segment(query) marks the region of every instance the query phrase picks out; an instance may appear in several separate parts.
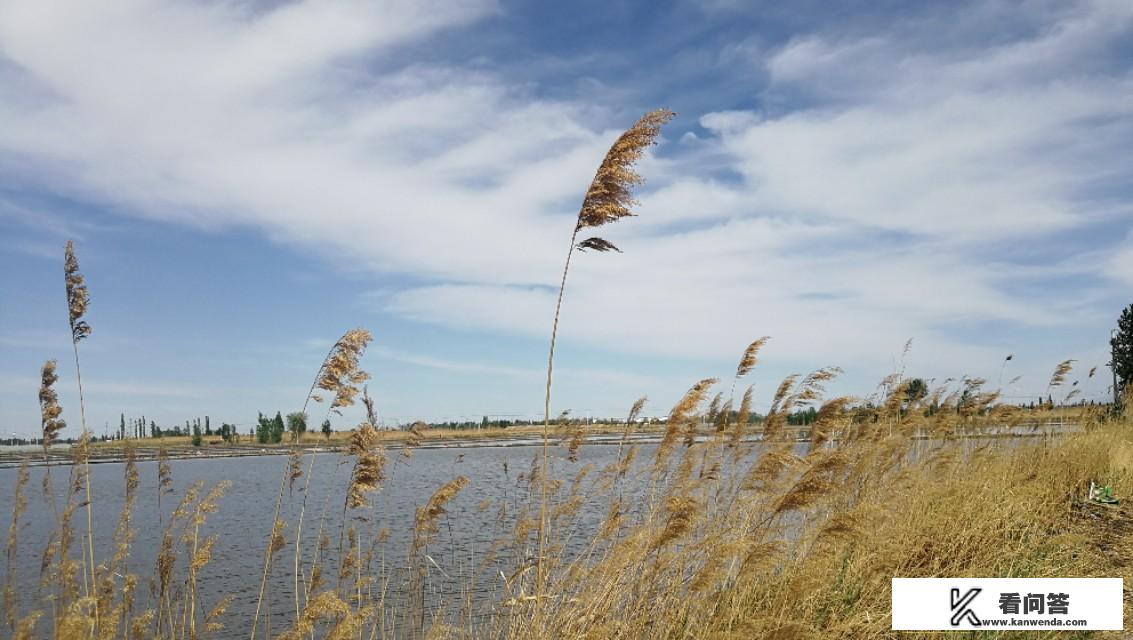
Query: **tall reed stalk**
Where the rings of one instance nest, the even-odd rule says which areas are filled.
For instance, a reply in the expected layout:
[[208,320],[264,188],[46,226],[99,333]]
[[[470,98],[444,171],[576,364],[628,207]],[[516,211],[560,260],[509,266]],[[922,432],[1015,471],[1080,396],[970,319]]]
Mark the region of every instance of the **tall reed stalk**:
[[662,126],[676,114],[666,109],[658,109],[645,114],[615,142],[600,165],[582,203],[570,241],[559,288],[552,327],[548,359],[545,392],[542,459],[543,467],[539,527],[539,554],[536,560],[537,600],[542,594],[545,579],[544,562],[547,504],[548,450],[553,363],[559,318],[572,256],[575,250],[620,251],[615,245],[600,237],[591,237],[578,242],[578,234],[584,229],[598,227],[632,215],[631,207],[636,204],[632,196],[632,187],[643,183],[643,178],[632,169],[646,148],[654,144]]
[[[81,439],[89,441],[90,436],[85,419],[85,404],[78,347],[78,343],[89,336],[92,330],[88,323],[83,319],[90,300],[84,277],[80,272],[72,241],[68,240],[65,246],[65,284],[68,307],[68,314],[75,364],[80,409]],[[87,525],[87,558],[84,564],[84,575],[88,574],[87,563],[89,561],[89,577],[88,594],[97,582],[93,543],[93,510],[91,497],[89,463],[89,452],[82,447],[83,459],[76,462],[85,467],[84,477],[85,481]],[[98,628],[98,615],[96,609],[95,628]]]

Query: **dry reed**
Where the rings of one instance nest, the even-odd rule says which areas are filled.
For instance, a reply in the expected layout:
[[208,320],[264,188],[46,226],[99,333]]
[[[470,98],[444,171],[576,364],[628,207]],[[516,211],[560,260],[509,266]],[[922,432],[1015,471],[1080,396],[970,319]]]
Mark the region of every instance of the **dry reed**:
[[[608,151],[585,195],[572,233],[558,293],[552,326],[547,369],[544,409],[543,454],[544,478],[547,472],[551,390],[554,355],[559,317],[572,255],[575,250],[618,251],[617,247],[602,238],[592,237],[578,242],[578,234],[582,229],[599,227],[633,215],[631,209],[634,204],[632,189],[644,181],[634,170],[634,165],[648,147],[654,145],[662,127],[676,114],[666,109],[658,109],[644,115],[618,138]],[[541,493],[539,529],[539,556],[537,560],[537,590],[541,592],[543,585],[543,555],[545,544],[547,498],[545,485]]]

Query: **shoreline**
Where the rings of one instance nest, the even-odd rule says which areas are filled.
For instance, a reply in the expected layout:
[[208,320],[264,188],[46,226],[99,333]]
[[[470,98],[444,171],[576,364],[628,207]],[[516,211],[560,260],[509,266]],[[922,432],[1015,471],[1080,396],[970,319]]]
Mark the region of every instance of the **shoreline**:
[[[198,447],[187,444],[150,444],[143,441],[136,444],[119,445],[99,443],[92,447],[89,464],[110,464],[123,462],[126,448],[132,448],[137,462],[155,461],[163,448],[169,460],[188,460],[288,455],[292,450],[292,444],[237,444],[229,445],[209,444]],[[415,449],[467,449],[542,446],[543,440],[540,433],[525,433],[510,435],[486,435],[481,437],[429,438],[411,448]],[[32,448],[10,452],[0,449],[0,469],[16,468],[25,463],[30,467],[53,466],[67,466],[72,464],[71,447],[64,448],[57,445],[48,460],[43,460],[42,449]],[[988,432],[973,432],[952,436],[961,439],[1033,438],[1069,433],[1077,430],[1077,423],[1058,424],[1058,430],[1014,427],[1007,427],[1010,431]],[[664,430],[646,430],[626,434],[610,431],[591,433],[584,438],[583,445],[613,445],[625,442],[635,444],[655,444],[661,441]],[[299,443],[304,454],[345,454],[349,444],[341,439],[327,443]],[[392,451],[399,451],[407,448],[406,439],[389,439],[385,446]],[[555,434],[547,440],[550,446],[558,446],[567,439]],[[744,442],[761,442],[757,433],[746,437]],[[696,437],[699,443],[712,439],[711,434],[702,434]],[[914,440],[930,440],[941,438],[927,435],[917,435]],[[808,442],[805,436],[790,439],[798,443]]]

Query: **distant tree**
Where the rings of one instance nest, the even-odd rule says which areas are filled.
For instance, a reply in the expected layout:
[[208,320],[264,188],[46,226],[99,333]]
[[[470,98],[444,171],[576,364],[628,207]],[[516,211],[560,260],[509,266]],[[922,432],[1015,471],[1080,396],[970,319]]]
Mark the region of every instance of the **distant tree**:
[[120,417],[119,439],[125,439],[125,430],[126,428],[124,414],[123,412]]
[[154,438],[161,437],[161,431],[156,425],[155,421],[151,420],[150,423],[150,437]]
[[235,426],[227,423],[222,423],[222,424],[218,431],[219,434],[226,443],[231,443],[238,442],[238,438],[239,438],[237,430]]
[[280,412],[278,410],[275,417],[272,421],[271,434],[271,443],[278,443],[282,442],[285,430],[285,426],[283,418]]
[[1116,393],[1120,398],[1133,380],[1133,304],[1123,310],[1118,320],[1116,332],[1110,341],[1113,353],[1113,361],[1112,365],[1117,379],[1117,386]]
[[327,419],[322,423],[321,430],[328,441],[332,432],[331,423],[329,419]]
[[202,434],[200,425],[199,421],[193,425],[191,442],[192,446],[196,447],[200,447],[202,443]]
[[906,397],[908,402],[911,403],[916,402],[926,397],[928,393],[928,387],[924,380],[920,378],[914,378],[910,380],[906,389]]
[[205,416],[204,431],[205,435],[209,436],[213,435],[210,425],[209,416]]
[[307,423],[308,415],[302,412],[294,412],[288,414],[286,418],[288,431],[291,433],[291,442],[298,442],[300,438],[307,430]]
[[272,423],[271,419],[267,418],[261,413],[259,413],[255,430],[255,436],[258,443],[263,444],[271,442]]

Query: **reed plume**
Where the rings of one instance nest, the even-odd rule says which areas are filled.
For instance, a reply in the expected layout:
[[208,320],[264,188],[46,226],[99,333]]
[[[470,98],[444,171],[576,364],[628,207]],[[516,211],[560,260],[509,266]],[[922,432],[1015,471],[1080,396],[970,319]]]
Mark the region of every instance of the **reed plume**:
[[[335,344],[329,352],[317,373],[308,396],[308,401],[312,399],[320,403],[324,401],[323,396],[314,394],[315,388],[334,394],[329,409],[340,414],[339,409],[353,404],[355,396],[359,393],[358,385],[368,380],[370,376],[359,368],[359,361],[372,337],[366,329],[359,328],[347,331]],[[305,400],[303,411],[304,413],[308,404]]]
[[83,320],[85,313],[90,301],[84,277],[80,272],[72,241],[68,240],[65,247],[65,279],[69,316],[69,320],[73,342],[77,343],[91,334],[92,330],[88,323]]
[[1070,359],[1062,362],[1057,365],[1048,384],[1048,389],[1062,385],[1073,367],[1075,360]]
[[430,497],[426,504],[416,510],[415,524],[416,544],[426,545],[438,531],[436,524],[437,519],[446,512],[445,505],[449,502],[463,489],[470,483],[465,476],[458,476],[441,487]]
[[749,345],[745,350],[737,367],[734,380],[738,380],[749,374],[754,368],[758,361],[758,355],[760,351],[770,339],[770,336],[763,336]]
[[[763,336],[753,342],[744,350],[733,377],[725,410],[717,416],[716,425],[716,442],[720,447],[727,446],[735,449],[736,459],[740,455],[738,446],[743,437],[747,423],[751,405],[752,387],[748,389],[741,401],[741,415],[737,415],[737,422],[727,435],[728,443],[724,444],[725,433],[729,431],[732,409],[735,402],[735,389],[740,380],[751,373],[758,362],[759,353],[769,340],[771,336]],[[708,465],[708,452],[706,448],[702,469]]]
[[632,427],[636,422],[647,401],[647,396],[642,396],[635,401],[628,412],[622,437],[619,442],[618,454],[616,458],[615,466],[618,470],[617,477],[620,477],[627,470],[622,455],[625,445],[627,444]]
[[655,460],[655,465],[659,468],[665,464],[670,456],[679,436],[683,430],[687,430],[689,424],[693,422],[696,409],[703,401],[708,391],[719,380],[715,378],[708,378],[700,381],[690,388],[682,398],[671,410],[667,420],[666,431],[657,449]]
[[[56,364],[54,360],[44,362],[41,373],[41,386],[39,390],[39,400],[41,408],[41,429],[46,469],[42,481],[42,491],[46,499],[50,501],[55,519],[59,518],[58,506],[52,486],[49,447],[58,439],[58,434],[65,426],[65,422],[59,418],[62,412],[54,386],[58,379],[55,372]],[[53,536],[48,539],[44,550],[41,567],[45,568],[51,565],[51,558],[56,548]]]
[[[575,250],[620,251],[617,247],[602,238],[592,237],[578,242],[579,232],[584,229],[598,227],[632,215],[632,207],[636,204],[632,196],[632,188],[643,183],[643,178],[635,172],[634,165],[648,147],[654,145],[661,129],[675,114],[667,109],[659,109],[647,113],[621,135],[608,151],[584,197],[571,238],[559,288],[552,328],[548,359],[543,436],[543,465],[545,478],[548,459],[548,449],[553,362],[560,312],[572,255]],[[541,594],[544,578],[543,555],[545,544],[546,510],[547,494],[544,485],[541,497],[539,531],[539,556],[537,560],[537,589]]]
[[345,504],[346,508],[359,508],[369,505],[367,494],[377,489],[384,478],[385,457],[383,448],[377,446],[378,438],[377,431],[368,423],[363,423],[352,435],[347,455],[356,456],[356,462],[352,471]]
[[[1047,392],[1049,397],[1054,388],[1063,385],[1068,375],[1073,370],[1073,363],[1077,361],[1073,359],[1068,359],[1058,364],[1055,369],[1048,383]],[[1053,399],[1051,403],[1053,409]]]
[[627,424],[632,424],[636,422],[647,401],[647,396],[642,396],[634,402],[627,416]]
[[58,401],[58,396],[53,387],[58,379],[56,372],[56,361],[50,360],[44,363],[41,373],[41,386],[39,390],[39,399],[41,410],[41,429],[45,461],[48,461],[48,448],[58,439],[58,432],[65,428],[66,422],[59,418],[63,410]]

